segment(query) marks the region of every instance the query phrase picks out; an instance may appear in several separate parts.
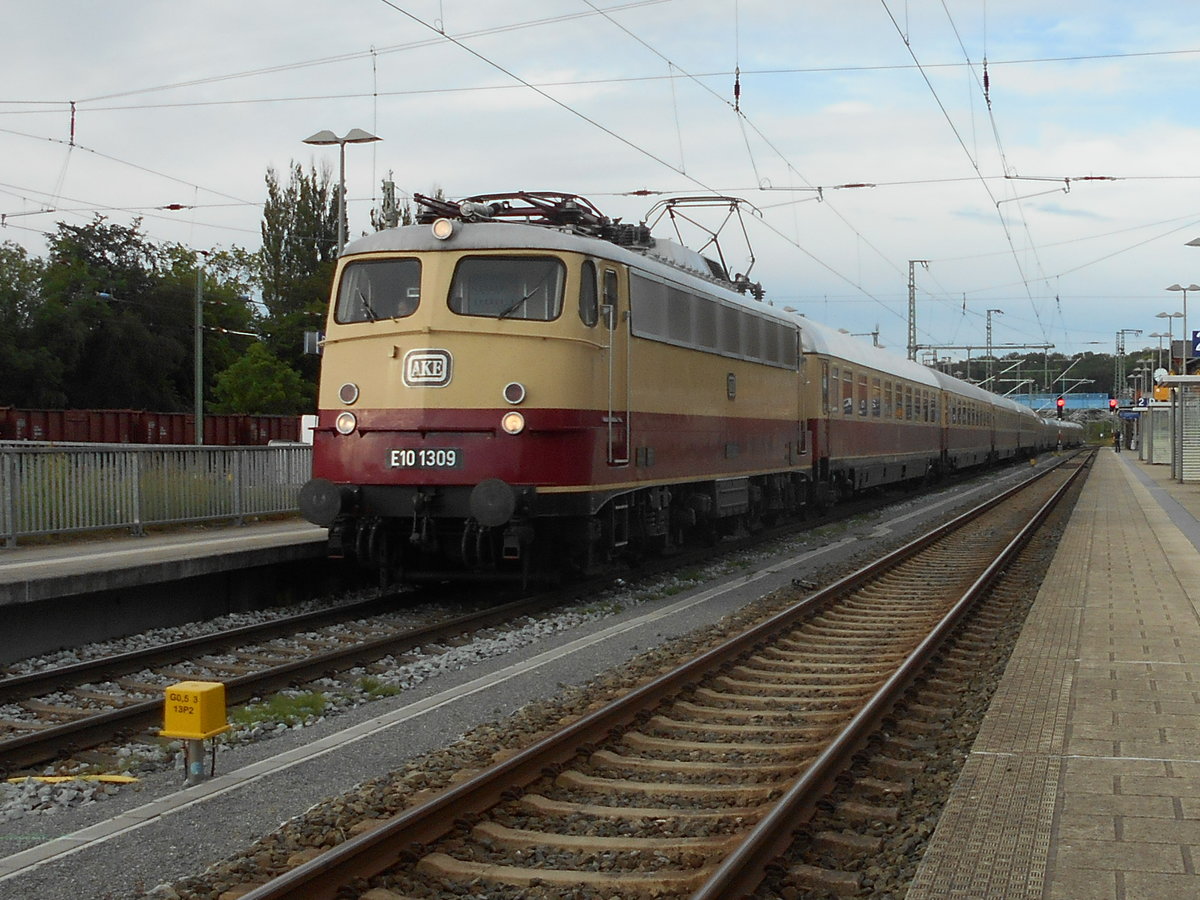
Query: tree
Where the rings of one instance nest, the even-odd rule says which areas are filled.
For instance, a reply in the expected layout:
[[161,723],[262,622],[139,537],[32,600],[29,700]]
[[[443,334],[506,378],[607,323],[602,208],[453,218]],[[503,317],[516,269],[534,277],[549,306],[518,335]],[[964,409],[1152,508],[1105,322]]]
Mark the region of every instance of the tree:
[[213,392],[214,399],[208,409],[215,413],[261,414],[293,415],[313,412],[314,406],[310,388],[296,371],[273,355],[265,345],[256,340],[238,360],[218,376]]
[[15,243],[5,242],[0,245],[0,405],[27,406],[40,406],[44,397],[58,393],[61,369],[48,347],[38,345],[34,335],[34,319],[40,299],[41,261],[29,258],[26,250]]
[[282,186],[275,171],[269,168],[266,177],[268,195],[263,214],[260,280],[267,317],[264,323],[268,344],[274,355],[294,368],[315,388],[320,361],[303,353],[303,333],[309,330],[319,330],[323,324],[337,252],[337,202],[329,170],[310,168],[306,173],[298,163],[292,162],[287,186]]
[[162,250],[147,240],[136,219],[131,226],[109,224],[100,215],[85,227],[59,223],[57,232],[49,238],[50,253],[41,278],[41,301],[34,317],[34,332],[41,345],[49,349],[62,366],[61,394],[53,405],[172,410],[184,408],[177,373],[189,361],[190,305],[187,298],[165,289],[161,276]]
[[209,396],[218,373],[224,371],[240,357],[246,346],[246,334],[258,335],[261,322],[250,297],[257,270],[257,256],[242,249],[204,251],[198,254],[188,248],[173,244],[163,248],[161,271],[161,290],[177,305],[188,310],[188,320],[178,327],[187,331],[187,364],[176,371],[175,386],[190,411],[194,391],[194,321],[198,263],[201,267],[203,338],[202,354],[205,397]]
[[[147,239],[136,220],[129,226],[112,224],[99,216],[83,227],[61,223],[50,239],[47,260],[30,259],[17,245],[0,244],[0,403],[23,407],[136,408],[166,411],[190,410],[194,393],[194,325],[198,256],[194,250],[175,244],[159,245]],[[205,251],[204,312],[205,388],[217,373],[236,361],[247,339],[228,332],[256,332],[258,323],[248,295],[257,268],[254,255],[236,248],[228,251]]]

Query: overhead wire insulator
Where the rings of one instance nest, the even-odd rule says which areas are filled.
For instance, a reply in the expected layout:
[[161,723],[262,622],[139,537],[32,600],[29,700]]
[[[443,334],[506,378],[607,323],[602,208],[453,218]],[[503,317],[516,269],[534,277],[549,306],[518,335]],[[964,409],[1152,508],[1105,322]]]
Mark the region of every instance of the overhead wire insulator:
[[741,92],[740,79],[740,67],[735,67],[735,80],[733,92],[734,96],[734,104],[735,112],[740,112],[740,96]]
[[986,104],[989,110],[991,109],[990,90],[990,80],[988,70],[986,57],[983,58],[983,85]]

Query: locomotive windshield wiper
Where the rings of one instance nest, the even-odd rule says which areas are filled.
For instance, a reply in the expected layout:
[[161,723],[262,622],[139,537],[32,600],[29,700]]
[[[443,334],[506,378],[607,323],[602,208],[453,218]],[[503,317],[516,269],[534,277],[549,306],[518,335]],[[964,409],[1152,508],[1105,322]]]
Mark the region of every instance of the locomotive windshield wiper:
[[366,312],[369,321],[373,322],[377,321],[378,317],[366,296],[361,289],[356,287],[355,290],[362,303],[365,312]]
[[511,305],[498,315],[498,319],[502,319],[513,313],[537,292],[541,288],[541,284],[532,289],[522,297]]

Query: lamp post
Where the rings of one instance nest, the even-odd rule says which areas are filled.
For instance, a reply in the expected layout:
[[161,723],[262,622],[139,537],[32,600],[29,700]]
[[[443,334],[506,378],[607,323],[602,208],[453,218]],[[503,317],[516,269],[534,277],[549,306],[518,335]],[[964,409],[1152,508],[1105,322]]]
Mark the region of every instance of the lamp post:
[[345,206],[345,145],[349,143],[365,143],[383,140],[359,128],[352,128],[345,136],[339,137],[329,130],[323,130],[303,140],[304,143],[312,145],[339,145],[338,217],[338,234],[337,253],[340,254],[345,244],[346,233]]
[[1174,366],[1173,345],[1173,320],[1176,318],[1182,318],[1183,313],[1178,311],[1170,313],[1164,311],[1156,314],[1156,318],[1165,318],[1168,322],[1168,347],[1169,364],[1168,368],[1173,370]]
[[196,259],[196,278],[194,298],[194,319],[193,326],[194,348],[194,441],[196,445],[204,445],[203,402],[203,270],[202,257],[208,254],[201,250]]
[[204,267],[209,251],[199,250],[196,252],[196,278],[194,295],[193,337],[194,349],[194,444],[204,445],[203,397],[204,393],[203,371],[203,313],[204,291]]
[[1183,362],[1183,370],[1181,374],[1186,375],[1190,374],[1190,361],[1192,354],[1191,334],[1188,329],[1187,312],[1187,291],[1200,291],[1200,286],[1193,283],[1184,287],[1177,283],[1169,286],[1165,290],[1174,291],[1181,291],[1183,295],[1183,327],[1185,344]]
[[1169,333],[1153,332],[1147,336],[1158,339],[1158,345],[1157,368],[1162,368],[1162,362],[1163,346],[1162,339],[1171,337]]

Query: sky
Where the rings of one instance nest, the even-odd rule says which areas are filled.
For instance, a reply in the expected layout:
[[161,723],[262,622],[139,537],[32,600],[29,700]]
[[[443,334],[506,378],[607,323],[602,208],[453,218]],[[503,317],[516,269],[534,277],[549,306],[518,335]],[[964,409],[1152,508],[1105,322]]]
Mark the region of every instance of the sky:
[[[345,148],[349,235],[367,230],[389,173],[401,197],[441,189],[450,198],[515,189],[581,194],[612,218],[641,222],[663,198],[715,193],[745,199],[745,237],[735,217],[720,233],[728,267],[763,283],[768,301],[904,353],[908,343],[909,270],[916,281],[916,340],[926,357],[980,356],[991,318],[993,348],[1053,345],[1055,353],[1112,352],[1122,329],[1128,351],[1183,337],[1183,320],[1156,316],[1184,310],[1184,294],[1164,289],[1200,281],[1200,188],[1200,16],[1179,0],[838,0],[196,0],[187,4],[145,0],[8,0],[0,45],[0,236],[42,256],[58,222],[82,226],[98,215],[125,225],[138,216],[149,239],[200,248],[258,247],[266,171],[285,173],[294,162],[338,172],[338,149],[303,144],[316,131],[362,128],[383,140]],[[1200,295],[1188,292],[1188,331],[1200,330]],[[710,229],[722,223],[724,208],[694,213]],[[697,248],[707,237],[691,227],[681,237]],[[675,236],[665,219],[655,233]]]

